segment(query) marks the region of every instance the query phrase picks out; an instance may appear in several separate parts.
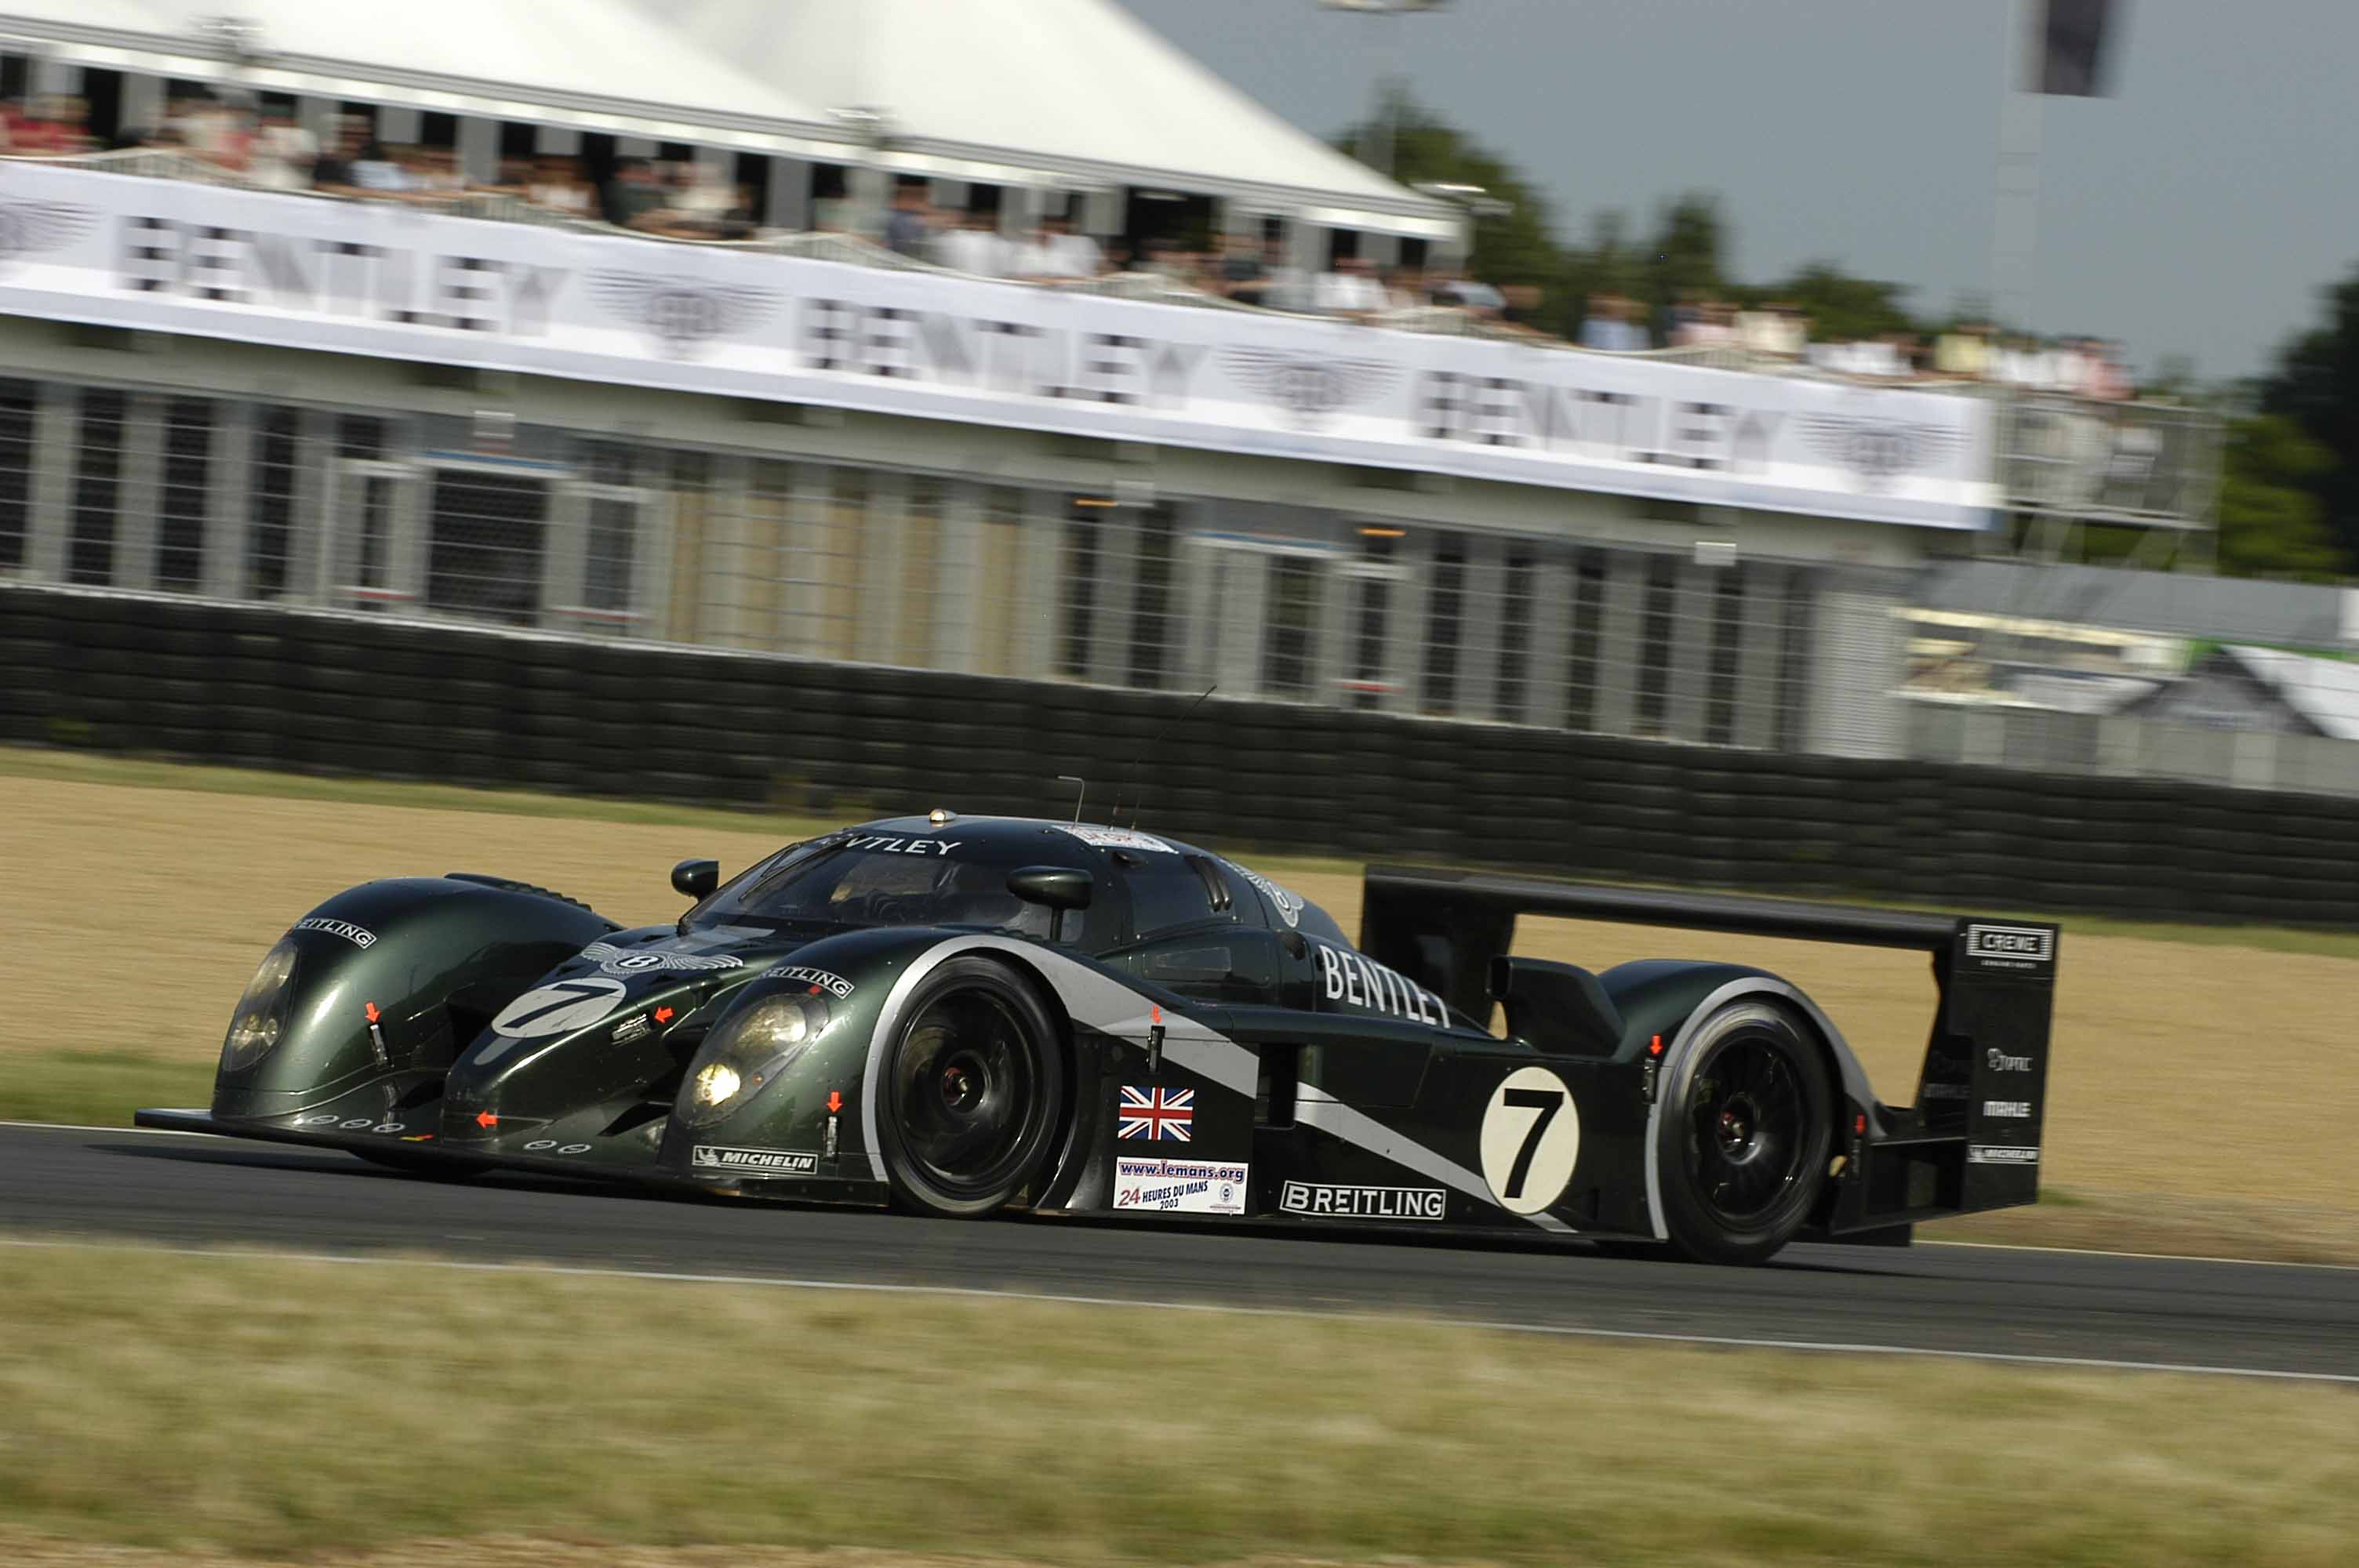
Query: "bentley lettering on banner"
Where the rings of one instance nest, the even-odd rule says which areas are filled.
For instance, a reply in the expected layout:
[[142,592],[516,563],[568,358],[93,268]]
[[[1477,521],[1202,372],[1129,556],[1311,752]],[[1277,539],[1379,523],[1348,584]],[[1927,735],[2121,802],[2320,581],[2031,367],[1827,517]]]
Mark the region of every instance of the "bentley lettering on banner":
[[0,308],[15,314],[852,409],[1711,503],[1945,527],[1981,527],[1995,502],[1988,406],[1966,397],[1762,375],[1249,312],[1113,299],[926,272],[892,271],[650,240],[445,217],[390,204],[353,204],[18,164],[0,171]]

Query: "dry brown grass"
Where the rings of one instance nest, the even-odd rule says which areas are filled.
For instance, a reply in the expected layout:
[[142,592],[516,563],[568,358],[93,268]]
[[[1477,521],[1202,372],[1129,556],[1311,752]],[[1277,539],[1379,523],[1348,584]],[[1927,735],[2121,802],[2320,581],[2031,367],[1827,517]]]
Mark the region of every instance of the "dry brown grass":
[[29,1535],[171,1550],[211,1547],[380,1568],[520,1557],[525,1546],[410,1548],[500,1535],[571,1543],[568,1561],[709,1568],[715,1556],[584,1555],[584,1545],[830,1547],[994,1554],[1054,1563],[1232,1563],[1246,1557],[1571,1563],[2343,1563],[2359,1530],[2359,1402],[2348,1388],[2233,1379],[1597,1343],[1391,1320],[1249,1316],[431,1268],[392,1258],[369,1266],[66,1247],[0,1277],[0,1519]]
[[[617,822],[110,785],[0,773],[0,924],[15,974],[61,977],[129,951],[107,1008],[0,1007],[0,1059],[34,1054],[123,1052],[201,1064],[218,1049],[220,1025],[259,955],[302,910],[367,876],[481,869],[555,887],[630,924],[669,919],[680,903],[666,884],[669,865],[688,855],[713,855],[732,869],[776,847],[775,829]],[[2049,1182],[2079,1192],[2231,1198],[2346,1209],[2359,1191],[2359,1140],[2347,1135],[2359,1078],[2349,1019],[2359,996],[2359,958],[2074,933],[2068,921],[2060,974],[2047,1146]],[[1818,999],[1860,1052],[1880,1093],[1899,1101],[1910,1096],[1934,995],[1923,957],[1878,950],[1550,920],[1526,921],[1518,949],[1601,968],[1628,957],[1683,952],[1756,963],[1787,975]],[[1359,907],[1357,881],[1331,871],[1263,862],[1352,928]]]

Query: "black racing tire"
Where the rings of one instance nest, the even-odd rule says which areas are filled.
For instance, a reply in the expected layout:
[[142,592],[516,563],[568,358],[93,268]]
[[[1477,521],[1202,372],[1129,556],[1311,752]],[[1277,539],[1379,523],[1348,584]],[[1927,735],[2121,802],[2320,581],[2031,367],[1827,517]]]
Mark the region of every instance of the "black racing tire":
[[1789,1242],[1809,1218],[1823,1189],[1832,1138],[1832,1089],[1819,1044],[1792,1011],[1774,1002],[1748,999],[1729,1002],[1705,1018],[1663,1089],[1657,1148],[1663,1213],[1672,1250],[1690,1260],[1734,1265],[1765,1262]]
[[450,1159],[419,1155],[405,1151],[353,1149],[350,1152],[362,1160],[405,1174],[431,1178],[462,1179],[473,1177],[495,1168],[492,1162]]
[[971,957],[950,959],[924,979],[910,996],[879,1068],[878,1128],[892,1203],[903,1211],[954,1219],[982,1217],[1006,1207],[1030,1186],[1058,1142],[1065,1097],[1065,1060],[1057,1025],[1035,989],[1006,965],[990,958]]

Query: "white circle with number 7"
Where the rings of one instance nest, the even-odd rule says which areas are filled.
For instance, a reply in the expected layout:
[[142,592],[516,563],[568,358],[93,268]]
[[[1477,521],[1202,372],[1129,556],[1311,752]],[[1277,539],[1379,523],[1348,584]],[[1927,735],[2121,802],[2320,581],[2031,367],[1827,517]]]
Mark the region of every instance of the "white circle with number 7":
[[1559,1076],[1544,1066],[1525,1066],[1508,1075],[1493,1091],[1481,1127],[1480,1150],[1483,1171],[1495,1200],[1510,1212],[1527,1216],[1543,1211],[1560,1198],[1573,1173],[1581,1141],[1578,1112],[1571,1091]]

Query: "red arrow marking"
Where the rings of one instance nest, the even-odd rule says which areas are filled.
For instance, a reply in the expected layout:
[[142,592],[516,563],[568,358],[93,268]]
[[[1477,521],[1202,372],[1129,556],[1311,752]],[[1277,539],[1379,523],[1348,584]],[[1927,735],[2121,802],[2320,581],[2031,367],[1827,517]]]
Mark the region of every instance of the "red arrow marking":
[[497,1116],[487,1111],[480,1112],[475,1119],[479,1127],[489,1128],[495,1126],[499,1119]]
[[674,1010],[668,1006],[656,1009],[653,1014],[655,1020],[658,1024],[668,1024],[674,1015]]
[[842,1098],[839,1091],[831,1091],[827,1105],[828,1109],[832,1113],[839,1112],[842,1107]]

